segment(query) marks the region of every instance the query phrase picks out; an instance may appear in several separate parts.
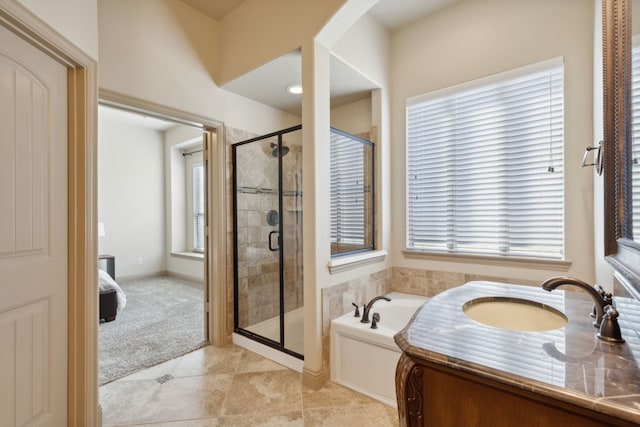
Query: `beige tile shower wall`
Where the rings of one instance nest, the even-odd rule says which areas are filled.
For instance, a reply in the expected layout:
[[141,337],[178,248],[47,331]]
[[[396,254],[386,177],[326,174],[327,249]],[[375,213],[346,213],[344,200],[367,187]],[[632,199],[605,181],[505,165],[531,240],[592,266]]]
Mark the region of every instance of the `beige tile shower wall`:
[[266,219],[267,212],[278,205],[278,194],[262,194],[240,193],[237,195],[238,205],[238,270],[239,326],[244,327],[255,324],[279,315],[279,261],[278,252],[271,251],[268,246],[268,237],[270,232],[277,230],[277,227],[269,226]]
[[283,231],[283,241],[284,311],[288,312],[303,307],[303,238],[302,185],[302,158],[301,131],[297,131],[291,134],[284,134],[282,143],[289,148],[289,152],[282,159],[283,170],[282,175],[283,209],[282,213]]
[[[233,255],[234,242],[233,234],[234,230],[234,225],[232,220],[234,207],[233,204],[233,185],[232,144],[253,138],[256,134],[251,133],[225,126],[225,141],[227,148],[226,177],[226,188],[227,208],[226,217],[228,218],[227,225],[227,254],[226,258],[227,276],[227,322],[226,326],[227,336],[227,342],[231,343],[234,327],[234,253]],[[247,219],[242,214],[238,218],[239,224],[247,225]]]
[[303,306],[303,273],[302,250],[302,211],[287,211],[285,207],[283,214],[283,221],[284,235],[283,239],[284,253],[283,265],[284,285],[284,310],[287,312],[299,308]]

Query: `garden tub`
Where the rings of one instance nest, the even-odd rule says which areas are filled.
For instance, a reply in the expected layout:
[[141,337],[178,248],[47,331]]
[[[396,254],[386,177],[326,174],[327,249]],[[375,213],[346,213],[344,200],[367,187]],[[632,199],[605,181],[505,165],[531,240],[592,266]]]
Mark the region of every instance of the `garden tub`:
[[[378,300],[372,307],[369,314],[370,320],[374,313],[380,313],[380,319],[377,329],[371,329],[371,323],[365,324],[360,322],[361,318],[354,317],[354,310],[331,321],[330,344],[331,381],[366,395],[390,406],[396,407],[395,382],[395,370],[401,352],[393,340],[393,336],[406,326],[415,313],[429,298],[426,297],[396,292],[387,295],[392,301]],[[362,306],[359,313],[362,314]]]

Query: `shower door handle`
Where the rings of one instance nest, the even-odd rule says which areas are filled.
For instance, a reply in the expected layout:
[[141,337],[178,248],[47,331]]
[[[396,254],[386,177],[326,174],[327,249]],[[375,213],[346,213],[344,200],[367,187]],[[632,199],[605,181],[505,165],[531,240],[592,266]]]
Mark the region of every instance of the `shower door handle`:
[[[272,251],[278,251],[280,248],[280,236],[278,231],[274,230],[269,233],[268,240],[269,249]],[[274,248],[272,245],[272,238],[273,234],[276,234],[277,236],[277,240],[278,246]]]

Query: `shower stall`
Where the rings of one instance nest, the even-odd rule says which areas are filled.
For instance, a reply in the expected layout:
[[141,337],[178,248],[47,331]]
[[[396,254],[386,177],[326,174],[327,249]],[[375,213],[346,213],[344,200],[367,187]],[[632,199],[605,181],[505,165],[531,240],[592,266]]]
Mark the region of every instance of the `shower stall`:
[[303,359],[303,285],[302,240],[302,126],[295,126],[281,131],[240,142],[232,146],[234,263],[234,332],[299,359]]

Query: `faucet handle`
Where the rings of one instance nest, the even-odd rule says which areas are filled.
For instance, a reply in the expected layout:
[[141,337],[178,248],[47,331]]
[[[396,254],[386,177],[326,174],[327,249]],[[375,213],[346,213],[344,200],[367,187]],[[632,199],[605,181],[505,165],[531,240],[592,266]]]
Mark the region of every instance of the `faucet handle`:
[[352,303],[352,304],[355,308],[354,318],[355,317],[360,317],[359,307],[356,303]]
[[[595,285],[594,288],[600,297],[601,297],[605,307],[609,305],[614,306],[615,308],[615,304],[613,300],[613,296],[612,293],[607,292],[599,285]],[[592,311],[590,315],[593,319],[597,317],[597,310],[595,304],[594,305]]]
[[619,313],[611,304],[605,307],[602,323],[601,324],[599,333],[597,335],[600,339],[611,342],[620,343],[625,341],[622,337],[620,328],[619,324],[617,320]]
[[613,297],[612,293],[608,292],[607,292],[599,285],[595,285],[594,288],[598,294],[602,297],[602,299],[608,302],[612,302]]
[[372,320],[371,329],[376,329],[378,328],[377,324],[380,320],[380,314],[377,312],[375,312],[372,317]]

